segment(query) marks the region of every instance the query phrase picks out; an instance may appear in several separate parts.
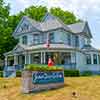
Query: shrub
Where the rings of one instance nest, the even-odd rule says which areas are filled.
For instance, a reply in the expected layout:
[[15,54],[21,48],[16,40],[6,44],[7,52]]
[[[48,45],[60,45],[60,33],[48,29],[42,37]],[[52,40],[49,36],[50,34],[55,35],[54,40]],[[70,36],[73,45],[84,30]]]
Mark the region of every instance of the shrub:
[[46,65],[42,65],[34,64],[30,64],[25,66],[25,70],[38,71],[54,71],[63,70],[63,68],[61,67],[55,66],[49,67]]
[[21,77],[21,73],[22,75],[21,71],[16,71],[16,77]]
[[64,76],[67,77],[75,77],[80,76],[79,70],[64,70]]
[[0,67],[0,71],[3,71],[3,68],[5,67],[1,66]]
[[0,71],[0,77],[3,77],[3,71]]
[[90,76],[94,74],[90,71],[84,71],[84,73],[83,71],[81,75],[84,76]]

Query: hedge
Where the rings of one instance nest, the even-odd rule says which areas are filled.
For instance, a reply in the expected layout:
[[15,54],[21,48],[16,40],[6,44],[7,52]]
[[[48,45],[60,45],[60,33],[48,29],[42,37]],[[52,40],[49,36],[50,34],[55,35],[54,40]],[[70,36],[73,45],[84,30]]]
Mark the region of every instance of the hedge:
[[75,77],[80,76],[80,74],[79,70],[64,70],[64,76],[67,77]]
[[90,71],[85,71],[81,73],[81,76],[92,76],[94,74]]
[[34,64],[27,64],[29,65],[25,65],[25,70],[36,71],[59,71],[63,70],[63,67],[54,66],[48,67],[48,65],[44,65]]
[[16,71],[16,77],[21,77],[22,71]]
[[3,77],[3,71],[0,71],[0,77]]
[[0,66],[0,71],[3,71],[4,67],[2,66]]

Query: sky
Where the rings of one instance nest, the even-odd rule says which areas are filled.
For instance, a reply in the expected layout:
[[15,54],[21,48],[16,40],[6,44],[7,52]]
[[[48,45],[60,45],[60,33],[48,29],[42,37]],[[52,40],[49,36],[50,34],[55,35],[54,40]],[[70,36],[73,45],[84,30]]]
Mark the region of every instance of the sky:
[[19,12],[24,10],[26,8],[32,5],[37,5],[35,6],[41,5],[45,6],[50,9],[52,7],[59,7],[63,9],[63,10],[67,10],[73,12],[79,19],[83,19],[84,21],[88,21],[91,31],[92,35],[93,35],[92,44],[95,48],[100,48],[100,32],[99,34],[100,30],[100,0],[4,0],[6,4],[7,3],[10,3],[11,7],[11,11],[10,12],[11,14],[15,14]]

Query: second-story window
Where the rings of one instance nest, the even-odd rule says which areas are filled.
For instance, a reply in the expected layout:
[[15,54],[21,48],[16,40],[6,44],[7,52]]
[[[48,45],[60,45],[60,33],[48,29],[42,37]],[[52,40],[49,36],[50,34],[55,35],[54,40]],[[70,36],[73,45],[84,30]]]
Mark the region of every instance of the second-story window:
[[25,45],[27,45],[27,36],[23,36],[22,39],[22,43]]
[[66,35],[68,36],[68,45],[71,45],[71,35],[70,34]]
[[96,64],[97,64],[97,55],[95,54],[93,54],[93,63]]
[[75,47],[79,47],[79,37],[77,36],[75,36]]
[[39,44],[40,42],[40,35],[38,34],[34,34],[33,37],[33,44]]
[[54,42],[54,33],[49,33],[49,42],[52,43]]

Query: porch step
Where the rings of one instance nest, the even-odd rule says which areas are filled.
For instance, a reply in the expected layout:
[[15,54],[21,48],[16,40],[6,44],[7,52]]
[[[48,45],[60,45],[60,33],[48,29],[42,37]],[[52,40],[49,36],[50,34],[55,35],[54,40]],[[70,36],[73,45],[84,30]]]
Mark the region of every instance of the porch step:
[[16,71],[4,71],[4,77],[9,78],[16,77]]
[[4,72],[3,76],[8,78],[15,77],[16,77],[16,71],[21,70],[25,67],[22,65],[16,65],[14,66],[5,66],[4,68]]

